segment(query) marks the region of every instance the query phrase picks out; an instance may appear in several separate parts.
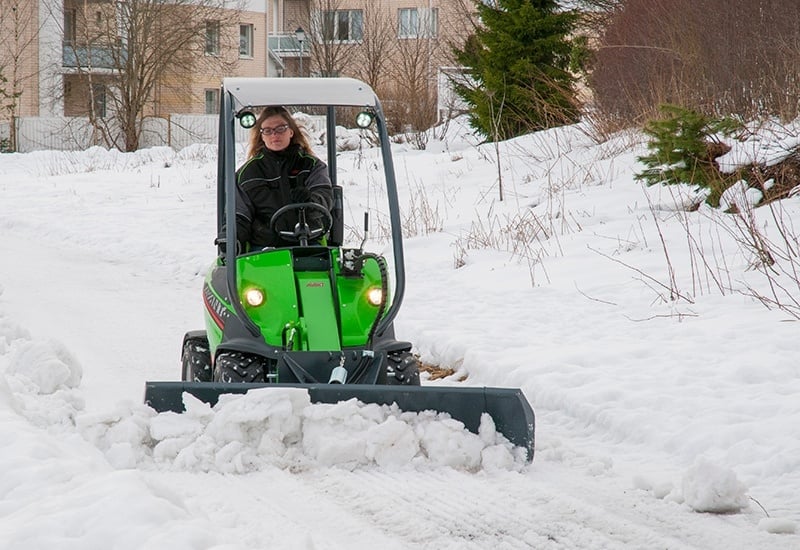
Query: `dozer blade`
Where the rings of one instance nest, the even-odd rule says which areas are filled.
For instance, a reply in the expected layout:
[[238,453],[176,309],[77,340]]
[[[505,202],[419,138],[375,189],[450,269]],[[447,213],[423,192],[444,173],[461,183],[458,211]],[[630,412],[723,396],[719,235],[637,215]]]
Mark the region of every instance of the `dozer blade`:
[[225,384],[202,382],[146,382],[145,403],[158,412],[172,411],[180,413],[184,411],[182,393],[187,392],[212,406],[216,404],[221,394],[242,394],[254,388],[298,387],[307,389],[312,403],[335,403],[355,398],[361,402],[388,405],[395,403],[402,411],[417,412],[428,410],[447,413],[474,433],[478,433],[482,412],[491,415],[497,429],[513,444],[526,449],[528,461],[533,460],[535,419],[533,410],[520,389],[483,387],[401,386],[346,384],[267,384],[233,383]]

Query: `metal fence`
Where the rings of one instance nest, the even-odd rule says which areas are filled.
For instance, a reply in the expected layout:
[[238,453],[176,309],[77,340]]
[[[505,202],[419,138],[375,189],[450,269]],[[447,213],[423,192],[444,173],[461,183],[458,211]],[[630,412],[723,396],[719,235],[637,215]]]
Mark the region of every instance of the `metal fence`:
[[[109,136],[120,136],[119,129],[111,125],[101,129],[93,127],[85,117],[23,117],[16,119],[17,137],[17,151],[22,152],[29,152],[37,150],[83,150],[93,146],[107,147],[114,142]],[[169,146],[177,150],[196,143],[216,143],[219,121],[217,115],[170,115],[164,118],[156,117],[146,118],[143,123],[139,147],[144,148],[158,146]],[[0,139],[7,139],[9,135],[9,123],[0,123]],[[237,128],[236,140],[243,143],[247,140],[248,130]],[[122,144],[117,137],[117,143]]]
[[[16,119],[17,135],[17,150],[22,153],[40,150],[84,150],[94,146],[100,146],[106,148],[116,142],[108,136],[117,136],[117,143],[121,149],[123,143],[119,137],[122,133],[111,124],[102,129],[94,128],[86,117],[23,117]],[[179,150],[191,144],[205,143],[216,144],[217,140],[219,119],[217,115],[191,115],[173,114],[166,117],[149,117],[144,119],[139,144],[140,148],[167,146]],[[325,116],[303,115],[303,119],[298,121],[312,136],[325,127]],[[248,140],[249,130],[236,126],[236,141],[243,144]],[[9,123],[0,123],[0,143],[9,137]]]

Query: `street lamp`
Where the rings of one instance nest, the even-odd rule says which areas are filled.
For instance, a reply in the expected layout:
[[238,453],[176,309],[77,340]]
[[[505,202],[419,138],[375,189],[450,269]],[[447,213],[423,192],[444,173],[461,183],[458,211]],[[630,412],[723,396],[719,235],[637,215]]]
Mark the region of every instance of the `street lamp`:
[[303,44],[305,40],[305,32],[302,27],[298,27],[295,32],[295,35],[300,47],[300,76],[303,76]]

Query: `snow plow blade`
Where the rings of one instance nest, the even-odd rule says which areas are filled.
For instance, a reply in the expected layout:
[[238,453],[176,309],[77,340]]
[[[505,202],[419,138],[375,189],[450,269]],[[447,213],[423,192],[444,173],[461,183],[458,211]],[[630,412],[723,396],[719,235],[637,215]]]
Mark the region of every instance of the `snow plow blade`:
[[453,387],[364,385],[306,384],[280,384],[185,382],[146,382],[145,403],[158,412],[184,412],[182,396],[185,391],[211,406],[216,404],[221,394],[242,394],[257,388],[296,387],[307,389],[312,403],[336,403],[354,398],[364,403],[387,405],[394,403],[402,410],[408,412],[419,412],[431,410],[448,414],[474,433],[478,432],[482,413],[488,413],[494,421],[496,428],[513,444],[526,449],[528,461],[533,460],[535,420],[533,410],[520,389],[481,387]]

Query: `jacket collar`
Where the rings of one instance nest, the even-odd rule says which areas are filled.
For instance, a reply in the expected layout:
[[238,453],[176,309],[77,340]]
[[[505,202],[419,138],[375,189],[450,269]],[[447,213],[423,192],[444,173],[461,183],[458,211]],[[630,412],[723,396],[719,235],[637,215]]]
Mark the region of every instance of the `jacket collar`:
[[275,151],[269,150],[265,145],[262,149],[265,157],[270,157],[276,159],[284,159],[292,157],[297,155],[301,147],[297,144],[291,143],[286,148],[280,151]]

